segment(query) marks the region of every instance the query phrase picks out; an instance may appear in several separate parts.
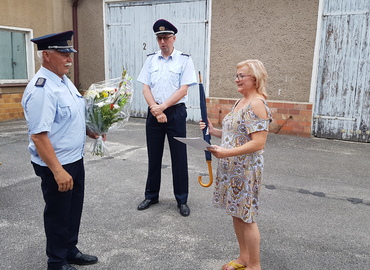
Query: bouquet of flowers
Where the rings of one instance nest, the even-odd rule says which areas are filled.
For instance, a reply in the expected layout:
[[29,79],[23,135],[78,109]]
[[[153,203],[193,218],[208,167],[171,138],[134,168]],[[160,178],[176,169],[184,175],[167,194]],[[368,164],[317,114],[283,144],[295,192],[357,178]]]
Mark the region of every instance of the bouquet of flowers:
[[103,140],[102,135],[108,132],[119,128],[126,124],[130,115],[130,107],[133,94],[132,83],[132,77],[128,77],[126,70],[124,70],[121,77],[92,84],[86,92],[84,96],[86,101],[86,126],[89,131],[99,135],[99,138],[95,140],[91,146],[91,153],[94,155],[104,156],[109,154],[106,146]]

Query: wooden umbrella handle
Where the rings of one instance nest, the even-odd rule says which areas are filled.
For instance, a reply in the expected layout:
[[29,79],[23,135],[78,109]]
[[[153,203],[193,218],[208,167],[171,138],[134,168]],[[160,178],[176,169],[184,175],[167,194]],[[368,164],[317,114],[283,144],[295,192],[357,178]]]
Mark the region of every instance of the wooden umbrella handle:
[[208,187],[212,185],[213,181],[212,164],[212,160],[208,160],[206,161],[208,165],[208,170],[210,179],[208,184],[204,184],[202,181],[202,176],[198,176],[198,180],[199,184],[203,187]]

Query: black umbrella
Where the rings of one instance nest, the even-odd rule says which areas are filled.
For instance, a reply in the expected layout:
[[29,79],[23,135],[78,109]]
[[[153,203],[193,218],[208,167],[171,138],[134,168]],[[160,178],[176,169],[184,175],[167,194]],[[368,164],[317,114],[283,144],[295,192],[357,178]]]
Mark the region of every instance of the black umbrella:
[[[200,103],[201,115],[202,121],[206,123],[206,127],[203,130],[203,137],[206,142],[210,143],[211,137],[209,133],[208,121],[206,103],[206,99],[204,89],[200,72],[199,73],[199,85]],[[205,151],[205,155],[206,161],[208,165],[209,177],[210,175],[210,180],[208,184],[204,184],[202,181],[202,176],[198,176],[198,181],[200,185],[204,187],[208,187],[212,185],[213,181],[212,166],[212,159],[211,154],[209,151]]]

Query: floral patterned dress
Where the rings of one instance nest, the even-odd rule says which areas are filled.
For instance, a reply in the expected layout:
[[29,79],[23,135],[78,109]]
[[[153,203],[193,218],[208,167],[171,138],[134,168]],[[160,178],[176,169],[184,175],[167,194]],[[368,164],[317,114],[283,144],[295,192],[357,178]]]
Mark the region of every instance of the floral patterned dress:
[[[213,203],[215,206],[226,209],[227,214],[237,217],[248,223],[255,222],[259,206],[259,200],[258,200],[262,177],[263,167],[264,163],[263,158],[263,149],[253,153],[219,159],[215,184]],[[238,112],[234,112],[237,102],[233,107],[230,113],[226,115],[222,123],[222,137],[220,146],[228,149],[240,146],[251,140],[251,133],[259,131],[269,131],[269,124],[272,120],[271,112],[265,101],[261,99],[264,103],[268,115],[268,119],[260,119],[253,111],[250,104]]]

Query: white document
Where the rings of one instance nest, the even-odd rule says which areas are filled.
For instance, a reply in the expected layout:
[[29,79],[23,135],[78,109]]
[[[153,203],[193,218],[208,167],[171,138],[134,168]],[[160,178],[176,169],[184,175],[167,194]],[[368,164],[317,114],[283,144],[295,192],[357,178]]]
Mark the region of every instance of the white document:
[[198,137],[194,138],[175,137],[173,137],[177,140],[191,146],[196,148],[200,150],[207,150],[207,147],[211,147],[212,149],[212,146],[207,142],[201,138]]

